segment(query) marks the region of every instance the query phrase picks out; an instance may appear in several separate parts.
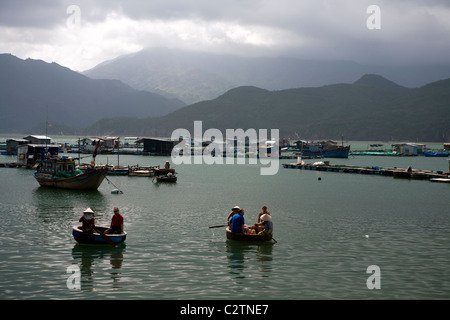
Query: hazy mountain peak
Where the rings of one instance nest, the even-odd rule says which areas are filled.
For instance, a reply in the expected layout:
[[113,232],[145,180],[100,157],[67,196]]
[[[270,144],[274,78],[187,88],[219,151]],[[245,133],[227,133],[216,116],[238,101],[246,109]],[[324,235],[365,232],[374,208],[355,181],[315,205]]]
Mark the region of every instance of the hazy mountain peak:
[[123,116],[138,117],[161,116],[180,108],[185,105],[181,101],[169,100],[158,94],[136,90],[118,80],[95,80],[55,63],[50,63],[40,60],[29,59],[23,60],[9,54],[0,54],[0,116],[1,130],[11,132],[28,130],[39,122],[45,121],[46,117],[45,111],[48,107],[48,118],[50,122],[67,125],[76,128],[83,128],[102,118]]
[[405,87],[399,85],[394,82],[387,79],[386,78],[376,74],[366,74],[361,77],[361,78],[354,82],[354,84],[359,85],[363,85],[376,87],[381,88],[388,88],[397,89],[401,88],[405,89]]

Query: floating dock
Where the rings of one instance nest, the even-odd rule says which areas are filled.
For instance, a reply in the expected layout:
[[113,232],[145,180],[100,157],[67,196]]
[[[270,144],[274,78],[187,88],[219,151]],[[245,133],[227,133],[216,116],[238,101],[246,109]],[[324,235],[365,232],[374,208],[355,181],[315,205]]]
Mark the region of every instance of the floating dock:
[[435,179],[440,179],[449,180],[448,177],[450,173],[443,173],[424,170],[418,170],[414,169],[410,171],[406,169],[392,168],[382,168],[373,166],[371,167],[366,167],[343,165],[332,165],[323,163],[317,164],[312,164],[299,163],[295,164],[283,164],[284,168],[296,169],[311,170],[329,172],[350,173],[372,175],[390,176],[402,178],[426,180]]

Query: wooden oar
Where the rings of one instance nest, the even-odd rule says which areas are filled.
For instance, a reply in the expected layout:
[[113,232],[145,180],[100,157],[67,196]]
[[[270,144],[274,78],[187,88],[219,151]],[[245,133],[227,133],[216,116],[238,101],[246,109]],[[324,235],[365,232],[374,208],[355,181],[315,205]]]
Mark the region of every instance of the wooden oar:
[[227,224],[223,225],[211,226],[208,228],[215,228],[226,227],[229,225]]
[[114,242],[108,237],[103,233],[97,229],[94,229],[95,231],[99,233],[100,236],[112,246],[115,247],[116,245],[116,243]]

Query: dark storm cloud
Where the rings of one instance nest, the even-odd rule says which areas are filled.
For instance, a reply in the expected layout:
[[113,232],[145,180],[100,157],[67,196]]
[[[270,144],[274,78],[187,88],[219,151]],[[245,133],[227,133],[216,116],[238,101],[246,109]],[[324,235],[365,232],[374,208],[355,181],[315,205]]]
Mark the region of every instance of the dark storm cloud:
[[[360,62],[391,63],[421,61],[450,63],[450,1],[446,0],[268,0],[151,0],[147,1],[95,0],[42,0],[38,1],[24,0],[0,0],[0,27],[5,31],[0,34],[0,52],[18,50],[22,55],[38,55],[40,48],[45,48],[48,55],[52,47],[58,48],[59,56],[65,56],[65,64],[74,48],[79,48],[78,54],[89,57],[91,63],[111,58],[111,54],[124,54],[141,47],[164,46],[210,51],[236,53],[243,55],[257,52],[261,54],[291,54],[301,58],[338,59],[354,60]],[[81,30],[78,35],[67,32],[66,22],[70,14],[67,10],[72,5],[77,5],[81,12]],[[381,30],[368,30],[366,23],[370,16],[366,10],[373,3],[381,9]],[[26,48],[34,45],[33,50]]]

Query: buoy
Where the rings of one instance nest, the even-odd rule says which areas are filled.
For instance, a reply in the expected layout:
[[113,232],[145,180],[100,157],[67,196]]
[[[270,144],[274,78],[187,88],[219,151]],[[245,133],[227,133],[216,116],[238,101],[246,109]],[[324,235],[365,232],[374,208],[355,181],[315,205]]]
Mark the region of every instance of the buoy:
[[368,236],[367,234],[363,237],[368,238],[369,238],[369,234]]

